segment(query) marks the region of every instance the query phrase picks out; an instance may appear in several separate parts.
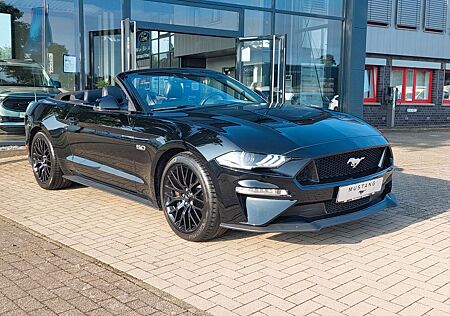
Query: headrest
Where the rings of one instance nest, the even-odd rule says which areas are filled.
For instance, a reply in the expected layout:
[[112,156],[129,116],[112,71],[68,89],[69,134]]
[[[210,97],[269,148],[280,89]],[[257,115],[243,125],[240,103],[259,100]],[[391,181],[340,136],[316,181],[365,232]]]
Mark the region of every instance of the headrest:
[[92,103],[96,101],[98,99],[102,97],[102,90],[100,89],[96,89],[92,90],[85,90],[84,93],[84,98],[83,98],[85,102]]
[[166,98],[171,99],[179,99],[183,97],[183,88],[182,84],[178,81],[173,80],[166,83],[165,90],[165,94]]
[[53,99],[65,101],[69,101],[70,97],[73,94],[70,92],[66,92],[68,93],[61,93],[53,97],[55,98]]
[[117,99],[118,103],[122,103],[124,101],[125,97],[124,93],[122,91],[119,87],[115,86],[106,86],[102,88],[102,97],[110,95],[110,96],[114,96]]
[[70,94],[70,100],[74,101],[77,100],[83,100],[84,96],[84,91],[77,91]]

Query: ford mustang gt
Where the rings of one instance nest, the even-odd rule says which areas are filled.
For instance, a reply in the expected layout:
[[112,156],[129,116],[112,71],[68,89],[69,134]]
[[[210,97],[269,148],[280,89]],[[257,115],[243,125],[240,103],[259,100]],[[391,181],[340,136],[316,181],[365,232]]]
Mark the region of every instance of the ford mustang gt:
[[33,172],[38,184],[43,188],[51,190],[64,188],[74,182],[94,187],[161,208],[172,230],[182,238],[192,241],[204,241],[220,236],[228,229],[258,232],[294,232],[317,231],[323,228],[356,220],[397,204],[396,197],[392,194],[393,156],[389,143],[378,131],[359,119],[349,115],[298,104],[267,104],[261,96],[230,77],[209,70],[189,69],[149,69],[121,73],[115,79],[115,85],[92,90],[78,91],[31,103],[26,112],[26,140]]

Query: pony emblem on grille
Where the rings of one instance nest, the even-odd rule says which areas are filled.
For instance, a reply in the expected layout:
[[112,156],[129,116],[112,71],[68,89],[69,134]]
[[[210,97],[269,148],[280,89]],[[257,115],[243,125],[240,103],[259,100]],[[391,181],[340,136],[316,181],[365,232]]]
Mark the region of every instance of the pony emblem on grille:
[[350,165],[354,170],[361,162],[361,161],[365,159],[365,157],[360,157],[362,158],[350,158],[347,163],[347,164],[351,164]]

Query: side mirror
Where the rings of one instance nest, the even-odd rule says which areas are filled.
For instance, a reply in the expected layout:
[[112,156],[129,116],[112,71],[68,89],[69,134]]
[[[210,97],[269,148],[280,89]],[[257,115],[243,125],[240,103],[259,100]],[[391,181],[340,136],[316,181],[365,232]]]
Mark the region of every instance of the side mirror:
[[63,86],[62,85],[60,81],[52,80],[53,86],[54,88],[59,89]]
[[96,104],[94,108],[95,110],[100,111],[118,111],[121,109],[119,103],[115,97],[110,95],[107,95],[97,100]]

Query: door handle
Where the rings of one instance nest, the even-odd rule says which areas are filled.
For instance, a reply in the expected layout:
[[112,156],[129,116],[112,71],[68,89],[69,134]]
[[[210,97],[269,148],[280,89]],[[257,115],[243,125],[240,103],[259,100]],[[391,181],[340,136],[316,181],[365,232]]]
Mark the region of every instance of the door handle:
[[79,119],[74,117],[70,117],[66,120],[68,120],[69,125],[77,125],[79,123]]

